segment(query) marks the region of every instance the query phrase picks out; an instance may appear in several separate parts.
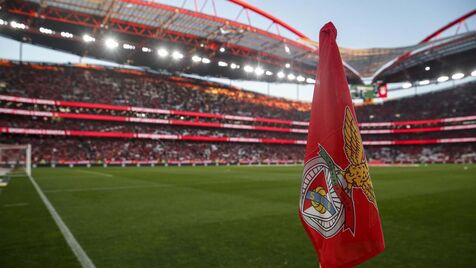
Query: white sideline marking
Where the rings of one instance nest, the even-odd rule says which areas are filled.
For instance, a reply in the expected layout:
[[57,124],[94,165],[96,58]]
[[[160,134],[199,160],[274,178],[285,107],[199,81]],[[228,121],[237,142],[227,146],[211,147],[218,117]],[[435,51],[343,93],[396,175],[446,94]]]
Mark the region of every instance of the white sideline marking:
[[43,192],[50,193],[73,192],[94,191],[108,191],[119,190],[128,189],[147,188],[168,187],[172,187],[169,185],[161,185],[154,184],[150,185],[139,185],[127,186],[107,187],[101,187],[87,188],[67,189],[47,190]]
[[41,189],[32,176],[28,176],[31,182],[51,215],[64,237],[67,243],[77,258],[83,268],[95,268],[95,266],[84,250],[82,248],[72,233],[63,221],[60,216],[55,209]]
[[93,171],[80,170],[76,170],[77,172],[81,172],[86,173],[98,175],[108,177],[113,177],[114,175],[106,173]]
[[14,203],[10,204],[6,204],[2,206],[4,207],[17,207],[26,206],[30,204],[28,203]]

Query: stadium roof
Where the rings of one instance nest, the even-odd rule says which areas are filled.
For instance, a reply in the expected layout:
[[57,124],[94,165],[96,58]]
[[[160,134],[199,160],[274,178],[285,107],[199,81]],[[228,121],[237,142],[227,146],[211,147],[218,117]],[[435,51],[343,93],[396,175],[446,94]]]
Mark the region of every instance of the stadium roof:
[[[313,83],[318,59],[317,52],[318,44],[288,24],[266,12],[241,0],[228,0],[241,9],[236,19],[221,18],[213,4],[213,15],[202,12],[207,0],[202,7],[196,6],[194,10],[164,4],[156,1],[136,0],[12,0],[0,2],[0,34],[9,38],[68,52],[78,55],[113,61],[119,63],[193,74],[237,79],[307,83]],[[407,67],[417,65],[429,60],[436,60],[449,55],[465,53],[474,49],[474,32],[458,35],[450,38],[434,40],[438,33],[474,15],[476,11],[472,11],[444,27],[417,45],[399,48],[341,49],[348,79],[352,83],[361,83],[363,78],[386,81],[413,78],[407,71]],[[269,26],[266,30],[255,27],[249,17],[249,12],[269,21]],[[247,15],[248,23],[239,22],[237,18],[243,13]],[[429,53],[435,56],[431,57],[424,56]]]

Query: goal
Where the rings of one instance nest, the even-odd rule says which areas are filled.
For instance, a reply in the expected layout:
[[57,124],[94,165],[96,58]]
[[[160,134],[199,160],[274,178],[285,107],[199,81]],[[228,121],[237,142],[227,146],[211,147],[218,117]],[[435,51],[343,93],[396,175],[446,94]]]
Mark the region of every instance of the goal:
[[7,181],[9,178],[17,176],[24,176],[26,175],[31,176],[31,144],[21,145],[0,144],[0,180]]

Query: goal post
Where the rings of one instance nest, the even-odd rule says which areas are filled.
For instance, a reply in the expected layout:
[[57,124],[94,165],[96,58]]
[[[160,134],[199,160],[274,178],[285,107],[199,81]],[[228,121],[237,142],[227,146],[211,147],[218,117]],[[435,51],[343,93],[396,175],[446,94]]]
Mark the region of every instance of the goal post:
[[3,177],[20,176],[25,175],[31,176],[31,168],[32,164],[31,160],[32,156],[32,149],[31,144],[18,145],[4,144],[0,144],[0,178]]

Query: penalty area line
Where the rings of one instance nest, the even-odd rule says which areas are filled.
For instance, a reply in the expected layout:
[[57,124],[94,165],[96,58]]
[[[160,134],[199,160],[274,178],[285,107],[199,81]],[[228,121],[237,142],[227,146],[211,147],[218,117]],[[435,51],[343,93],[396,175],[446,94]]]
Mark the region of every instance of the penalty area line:
[[53,219],[60,230],[67,243],[80,263],[83,268],[95,268],[94,264],[83,249],[74,236],[55,209],[33,177],[32,176],[28,176],[30,180]]

